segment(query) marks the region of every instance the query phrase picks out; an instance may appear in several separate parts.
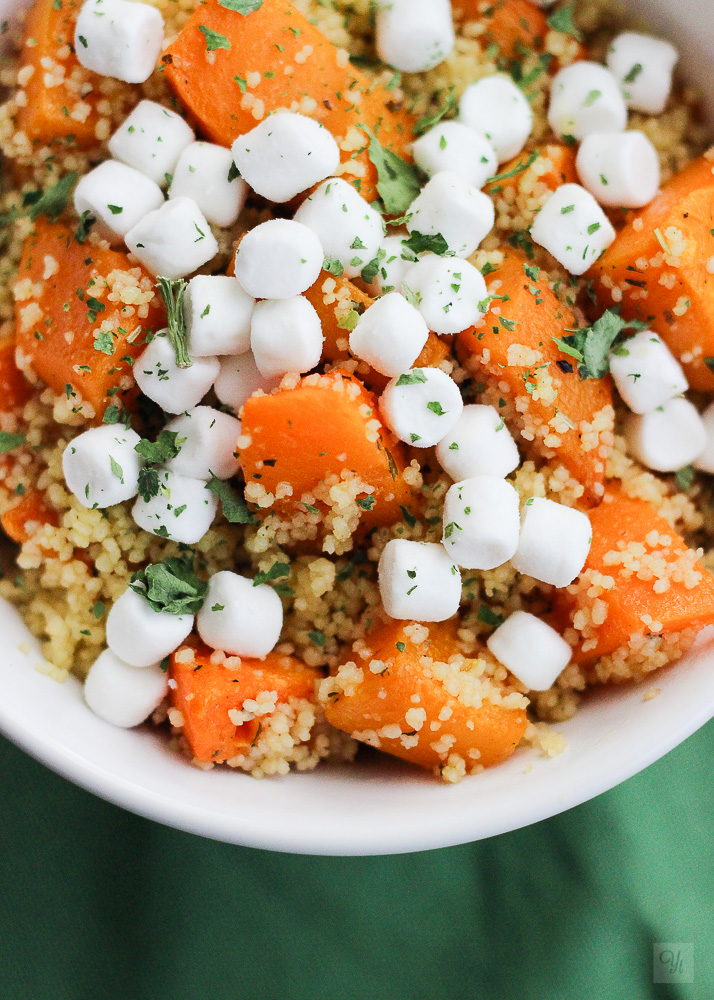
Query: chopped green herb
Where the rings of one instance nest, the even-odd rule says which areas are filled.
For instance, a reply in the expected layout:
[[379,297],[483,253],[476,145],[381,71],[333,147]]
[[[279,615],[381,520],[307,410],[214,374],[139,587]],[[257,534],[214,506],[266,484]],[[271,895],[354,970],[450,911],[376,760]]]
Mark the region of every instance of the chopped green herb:
[[25,443],[26,438],[24,434],[16,434],[0,431],[0,454],[4,454],[15,449]]
[[40,215],[47,215],[53,222],[66,208],[70,193],[76,182],[78,176],[76,172],[71,172],[58,180],[55,184],[43,190],[25,193],[22,199],[22,207],[27,210],[32,222]]
[[199,25],[199,30],[204,36],[206,40],[206,48],[208,52],[222,49],[227,50],[231,48],[231,42],[224,36],[203,25]]
[[531,166],[540,155],[538,150],[533,150],[527,159],[520,162],[513,168],[506,172],[489,177],[487,183],[496,183],[516,176],[523,172]]
[[268,571],[258,573],[253,580],[254,587],[280,579],[289,576],[290,572],[290,567],[289,563],[275,562]]
[[229,523],[250,524],[258,523],[248,507],[244,498],[226,482],[213,477],[206,484],[206,488],[216,495],[221,503],[223,515]]
[[147,601],[154,611],[175,614],[195,614],[201,609],[207,590],[207,584],[195,575],[191,559],[184,555],[177,557],[168,557],[158,563],[153,563],[133,574],[129,586]]
[[553,11],[547,18],[546,22],[549,27],[556,31],[571,35],[578,41],[582,41],[582,35],[575,23],[573,18],[575,3],[570,3]]
[[423,234],[417,231],[413,231],[407,239],[402,240],[402,245],[409,251],[409,255],[402,254],[402,258],[416,262],[418,253],[430,252],[442,256],[449,252],[448,243],[442,234]]
[[75,238],[79,244],[84,244],[90,232],[92,227],[95,223],[96,219],[89,210],[85,210],[81,215],[75,233]]
[[326,642],[326,637],[323,632],[317,630],[313,630],[307,633],[307,634],[310,641],[321,648],[325,646]]
[[427,379],[426,375],[422,369],[416,369],[416,368],[399,376],[396,385],[399,386],[410,385],[422,383],[426,383]]
[[396,641],[396,647],[398,651],[402,653],[404,652],[406,648],[406,644],[402,641],[398,641],[397,643]]
[[404,520],[408,527],[413,528],[416,524],[417,520],[415,516],[404,506],[400,504],[400,509],[402,513]]
[[448,114],[456,107],[457,100],[452,86],[443,104],[436,110],[426,114],[419,118],[413,128],[414,135],[420,136],[435,126]]
[[115,350],[114,341],[111,332],[105,330],[98,333],[93,342],[94,349],[109,356],[113,355]]
[[323,269],[337,277],[341,276],[344,272],[344,267],[340,261],[335,258],[326,257],[323,262]]
[[634,320],[623,320],[615,310],[607,310],[592,326],[572,331],[564,338],[552,338],[562,352],[576,359],[579,363],[579,373],[581,380],[592,378],[603,378],[609,370],[609,355],[618,336],[626,329],[638,330],[647,329],[647,324]]
[[390,150],[385,148],[371,131],[363,125],[361,127],[369,137],[368,155],[377,171],[377,190],[388,214],[393,215],[402,215],[421,191],[420,175],[416,167],[402,159]]
[[427,403],[427,409],[439,416],[445,415],[449,411],[445,411],[439,401],[431,401]]
[[110,467],[113,474],[120,480],[121,484],[124,484],[124,476],[122,468],[116,460],[110,454]]
[[505,620],[504,616],[494,611],[485,604],[481,604],[478,611],[477,616],[478,620],[488,625],[495,627],[499,627]]
[[690,464],[677,471],[675,475],[675,480],[678,487],[682,492],[689,492],[694,482],[696,474],[696,471],[694,466]]
[[183,279],[174,280],[159,276],[156,282],[165,304],[167,312],[168,335],[174,350],[176,363],[179,368],[185,369],[191,367],[192,363],[187,351],[187,331],[183,306],[183,302],[188,283]]
[[363,498],[356,499],[357,505],[362,509],[367,511],[371,511],[373,509],[375,502],[374,496],[370,494]]
[[135,451],[149,464],[163,464],[177,456],[185,439],[178,438],[178,432],[162,429],[156,441],[152,442],[147,439],[141,439],[135,447]]
[[245,16],[260,9],[264,0],[219,0],[219,5],[229,10],[237,12]]

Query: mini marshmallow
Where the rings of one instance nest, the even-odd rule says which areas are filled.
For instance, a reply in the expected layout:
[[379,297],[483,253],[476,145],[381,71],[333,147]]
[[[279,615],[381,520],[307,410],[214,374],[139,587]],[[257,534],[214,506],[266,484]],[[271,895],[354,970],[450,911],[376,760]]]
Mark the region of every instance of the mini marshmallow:
[[530,613],[516,610],[488,638],[487,645],[492,654],[528,689],[537,691],[549,689],[570,661],[572,653],[571,647],[552,627]]
[[379,560],[378,575],[380,593],[384,610],[389,617],[397,619],[413,619],[420,622],[435,622],[444,621],[454,616],[458,611],[461,595],[461,579],[458,569],[441,544],[411,541],[404,539],[392,539],[386,545]]
[[430,177],[442,172],[447,172],[459,176],[464,182],[480,190],[489,178],[497,173],[498,160],[491,144],[481,135],[465,124],[455,121],[442,121],[413,142],[412,152],[415,163]]
[[707,442],[706,427],[694,405],[686,399],[675,397],[656,409],[642,415],[630,414],[625,423],[624,432],[629,452],[648,468],[661,472],[674,472],[696,461],[706,448]]
[[205,142],[194,142],[182,152],[175,168],[169,192],[169,198],[186,197],[192,199],[209,222],[221,227],[228,227],[235,223],[244,206],[248,190],[247,184],[236,174],[230,150],[219,145]]
[[435,367],[410,370],[391,380],[380,397],[379,406],[383,419],[399,439],[419,448],[427,448],[435,445],[453,429],[463,411],[463,403],[459,387],[446,373]]
[[256,300],[244,290],[234,277],[223,275],[197,275],[189,281],[184,300],[184,312],[188,331],[187,346],[190,355],[196,357],[242,354],[250,348],[250,322]]
[[154,70],[164,43],[164,25],[162,16],[156,8],[147,4],[125,0],[86,0],[77,17],[74,39],[74,47],[79,64],[102,76],[108,76],[130,83],[142,83],[147,80]]
[[531,235],[534,241],[543,247],[572,274],[577,276],[586,272],[590,267],[614,241],[616,233],[606,215],[590,193],[579,185],[570,183],[558,187],[539,211],[531,228]]
[[139,389],[168,413],[180,413],[197,405],[210,389],[219,372],[218,358],[192,358],[190,368],[180,368],[176,363],[174,350],[166,330],[158,332],[134,364],[133,371]]
[[193,545],[199,542],[209,530],[217,513],[217,496],[207,489],[205,481],[176,474],[167,470],[159,470],[160,493],[148,501],[139,496],[132,509],[132,516],[137,525],[144,530],[186,545]]
[[87,210],[96,221],[96,233],[112,244],[118,244],[129,231],[149,213],[160,207],[164,202],[164,196],[158,185],[142,173],[122,163],[108,160],[84,175],[77,185],[74,195],[75,209],[80,216]]
[[267,584],[255,585],[254,581],[227,570],[213,574],[209,581],[208,590],[203,605],[196,618],[197,630],[204,642],[211,647],[232,655],[263,658],[272,651],[279,640],[283,622],[283,608],[278,594]]
[[264,377],[269,378],[291,372],[305,373],[318,365],[322,354],[323,334],[319,316],[310,302],[301,295],[285,299],[262,301],[256,304],[251,323],[251,348],[258,370]]
[[239,412],[245,401],[257,391],[268,393],[280,384],[281,377],[266,378],[259,372],[252,352],[247,352],[238,356],[230,356],[219,358],[220,366],[219,373],[215,381],[214,387],[216,395],[223,405],[232,408],[235,413]]
[[415,362],[427,341],[429,330],[419,311],[398,292],[391,292],[377,300],[360,316],[349,337],[350,350],[356,356],[384,375],[396,376],[409,369]]
[[679,56],[675,47],[665,40],[634,32],[626,32],[617,36],[611,44],[607,54],[607,65],[619,83],[626,103],[630,108],[648,114],[656,115],[664,111],[671,91],[673,70]]
[[453,428],[437,445],[436,454],[439,463],[451,478],[458,481],[478,476],[505,477],[518,467],[520,460],[518,448],[506,425],[504,419],[492,405],[470,404],[463,408],[462,414]]
[[694,463],[696,468],[707,473],[714,473],[714,403],[711,403],[702,414],[701,417],[706,433],[706,444],[704,449],[696,459]]
[[641,331],[614,348],[610,355],[610,371],[622,399],[635,414],[643,414],[655,409],[672,398],[685,392],[688,388],[688,383],[680,365],[658,335],[652,331]]
[[288,201],[335,173],[340,162],[340,152],[337,143],[330,132],[313,119],[297,113],[282,112],[268,116],[250,131],[238,137],[232,147],[233,159],[243,178],[256,193],[268,200],[279,203]]
[[402,290],[408,299],[415,302],[429,329],[438,334],[452,334],[460,332],[475,324],[483,316],[488,293],[481,272],[466,260],[440,257],[434,254],[427,254],[410,268],[405,274],[402,283]]
[[218,251],[218,245],[207,221],[194,201],[188,198],[178,197],[166,202],[158,209],[149,213],[125,235],[125,241],[128,248],[151,273],[173,279],[186,276],[201,267],[213,258]]
[[295,214],[294,219],[312,229],[322,244],[325,256],[342,264],[345,276],[349,278],[357,276],[364,266],[376,257],[384,235],[384,228],[381,215],[365,201],[352,185],[340,178],[331,178],[320,185],[302,204]]
[[137,433],[120,425],[102,425],[82,432],[70,441],[63,452],[62,463],[66,485],[85,508],[106,508],[129,499],[137,494],[141,461],[135,449],[141,438]]
[[560,70],[553,79],[548,114],[548,120],[554,132],[560,136],[573,136],[577,139],[583,139],[587,134],[622,132],[627,125],[627,109],[617,80],[609,70],[597,63],[586,61],[578,61]]
[[477,476],[454,484],[447,492],[444,505],[442,542],[448,554],[458,565],[468,569],[491,570],[507,562],[516,552],[520,527],[518,495],[512,484],[504,479],[491,476]]
[[455,39],[450,0],[378,0],[376,13],[375,40],[378,55],[382,61],[403,72],[416,73],[424,72],[438,65],[451,53],[455,43]]
[[627,131],[623,133],[594,133],[585,137],[578,152],[576,163],[578,175],[584,187],[603,205],[639,208],[649,203],[658,192],[660,180],[660,170],[657,152],[648,138],[641,131]]
[[115,656],[132,666],[142,668],[158,663],[175,650],[186,639],[193,627],[194,617],[191,613],[178,615],[164,611],[156,612],[143,596],[128,588],[115,602],[108,613],[106,624],[107,644]]
[[235,278],[249,294],[262,299],[285,299],[299,295],[315,283],[322,269],[324,258],[323,248],[317,235],[307,226],[293,220],[273,219],[260,224],[246,233],[236,251],[235,260]]
[[414,262],[414,255],[402,244],[407,235],[394,235],[385,237],[376,255],[379,259],[378,265],[375,277],[370,286],[370,291],[375,297],[393,291],[401,292],[403,276]]
[[459,106],[459,119],[489,141],[499,161],[503,162],[515,156],[523,149],[533,127],[533,114],[528,100],[510,77],[499,74],[484,77],[467,87],[462,96]]
[[588,516],[575,509],[544,498],[532,497],[525,503],[517,551],[511,561],[514,568],[520,573],[559,588],[567,587],[579,576],[585,564],[592,540],[592,528]]
[[89,708],[105,721],[122,728],[132,728],[144,722],[160,704],[168,692],[168,674],[156,663],[146,667],[134,667],[124,662],[112,650],[106,649],[97,659],[91,667],[84,683],[84,699]]
[[179,114],[153,101],[141,100],[108,141],[109,151],[114,158],[139,171],[161,186],[168,185],[181,153],[195,140],[194,132]]
[[208,406],[198,406],[168,422],[166,429],[177,434],[177,442],[182,442],[179,453],[165,463],[165,467],[175,473],[195,479],[209,480],[213,476],[222,480],[228,479],[237,474],[239,465],[236,455],[237,442],[241,432],[241,422],[234,417]]
[[463,258],[470,256],[493,227],[495,219],[495,211],[492,199],[456,174],[443,172],[435,175],[425,186],[407,210],[407,227],[409,231],[429,235],[439,234],[443,236],[451,253]]

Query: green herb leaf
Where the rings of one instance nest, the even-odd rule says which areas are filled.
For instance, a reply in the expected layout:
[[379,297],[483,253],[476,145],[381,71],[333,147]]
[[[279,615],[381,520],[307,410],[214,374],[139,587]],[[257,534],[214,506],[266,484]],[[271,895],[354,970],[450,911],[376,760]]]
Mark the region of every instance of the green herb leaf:
[[341,276],[344,272],[344,267],[342,263],[335,258],[326,257],[323,262],[323,269],[337,277]]
[[556,31],[571,35],[578,41],[582,41],[582,35],[575,23],[573,18],[575,3],[570,3],[555,10],[547,17],[546,22],[549,27]]
[[402,159],[390,150],[385,148],[371,131],[362,125],[363,130],[367,133],[370,139],[368,154],[377,171],[377,190],[389,215],[402,215],[421,191],[420,175],[416,167]]
[[289,576],[290,572],[290,567],[289,563],[275,562],[268,571],[258,573],[253,580],[253,586],[256,587],[262,584],[267,583]]
[[4,454],[15,449],[26,442],[25,434],[14,434],[3,431],[0,431],[0,454]]
[[176,363],[179,368],[186,369],[192,365],[187,348],[187,331],[183,307],[183,302],[188,283],[183,279],[174,280],[164,277],[157,277],[157,285],[164,301],[166,307],[169,338],[174,349]]
[[145,568],[133,574],[129,586],[138,594],[144,597],[154,611],[175,614],[195,614],[201,609],[207,590],[207,584],[196,576],[193,570],[193,561],[186,556],[166,557],[162,562],[150,564]]
[[432,401],[427,403],[427,409],[439,416],[445,415],[447,412],[443,408],[439,401]]
[[413,528],[416,524],[416,517],[404,506],[400,504],[400,509],[402,513],[404,520],[408,527]]
[[496,183],[516,176],[528,169],[540,155],[538,150],[533,150],[527,159],[519,162],[515,167],[508,171],[488,178],[487,183]]
[[85,244],[92,227],[95,223],[96,219],[89,210],[85,210],[81,215],[75,233],[75,238],[79,244]]
[[370,284],[375,278],[379,270],[380,263],[386,256],[386,252],[382,247],[378,251],[377,255],[364,266],[361,271],[361,278],[366,284]]
[[703,357],[704,362],[711,371],[714,372],[714,357]]
[[176,457],[179,453],[184,440],[178,438],[178,433],[162,428],[155,443],[142,438],[135,447],[135,451],[149,464],[162,464]]
[[160,480],[158,470],[150,466],[139,471],[138,480],[138,493],[146,503],[159,495],[160,491]]
[[634,320],[625,320],[614,310],[607,310],[592,326],[573,331],[562,339],[552,338],[561,350],[579,362],[579,373],[581,380],[604,377],[609,370],[609,355],[617,338],[626,329],[637,330],[647,329],[647,324]]
[[435,111],[427,113],[418,119],[412,130],[416,136],[420,136],[435,126],[448,114],[456,107],[457,100],[452,86],[443,104]]
[[102,418],[103,424],[113,425],[118,423],[120,419],[120,410],[118,406],[114,405],[110,405],[106,409]]
[[356,309],[352,309],[337,321],[337,326],[341,329],[351,332],[356,326],[359,320],[359,314]]
[[696,474],[696,471],[694,466],[690,464],[677,471],[675,475],[675,480],[678,487],[682,492],[689,492],[694,482]]
[[398,379],[396,385],[400,386],[418,384],[427,382],[427,378],[423,370],[415,368],[406,373],[401,374]]
[[206,40],[206,47],[207,51],[214,51],[219,49],[223,49],[227,50],[231,48],[231,42],[224,36],[203,25],[199,25],[199,30],[204,36]]
[[28,209],[28,214],[33,222],[38,216],[45,215],[53,221],[63,212],[66,207],[70,193],[78,178],[77,172],[71,172],[58,180],[55,184],[41,191],[29,192],[23,195],[22,207]]
[[122,484],[124,483],[124,477],[123,470],[121,466],[110,454],[110,467],[113,474],[119,479]]
[[367,495],[366,497],[357,499],[357,505],[362,509],[370,512],[373,508],[375,503],[375,499],[373,495]]
[[206,488],[216,495],[221,503],[223,515],[229,523],[240,524],[256,524],[257,520],[251,512],[243,496],[237,492],[225,481],[212,477],[206,484]]
[[326,642],[326,636],[321,631],[317,630],[313,630],[307,633],[307,634],[310,641],[321,648],[325,646]]
[[478,611],[477,616],[478,620],[488,625],[496,627],[500,626],[505,620],[504,616],[494,611],[485,604],[481,604]]
[[449,252],[448,243],[442,234],[423,234],[417,231],[413,231],[407,239],[402,240],[402,245],[410,252],[411,256],[405,256],[402,252],[402,258],[417,261],[417,255],[424,252],[431,252],[440,256],[444,256]]
[[219,5],[229,10],[237,12],[245,16],[258,10],[262,7],[263,0],[219,0]]

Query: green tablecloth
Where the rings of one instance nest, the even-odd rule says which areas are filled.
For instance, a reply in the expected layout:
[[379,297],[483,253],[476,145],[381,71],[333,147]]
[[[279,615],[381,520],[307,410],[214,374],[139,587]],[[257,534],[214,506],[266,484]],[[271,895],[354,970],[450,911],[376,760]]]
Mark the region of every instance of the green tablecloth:
[[[412,855],[375,858],[337,859],[280,855],[214,843],[136,818],[72,786],[1,741],[2,811],[0,822],[0,1000],[243,1000],[422,1000],[635,1000],[652,997],[709,999],[714,996],[714,816],[711,773],[714,748],[713,723],[661,762],[603,797],[537,826],[472,845]],[[673,985],[653,984],[652,949],[654,941],[694,946],[694,983],[687,951]]]

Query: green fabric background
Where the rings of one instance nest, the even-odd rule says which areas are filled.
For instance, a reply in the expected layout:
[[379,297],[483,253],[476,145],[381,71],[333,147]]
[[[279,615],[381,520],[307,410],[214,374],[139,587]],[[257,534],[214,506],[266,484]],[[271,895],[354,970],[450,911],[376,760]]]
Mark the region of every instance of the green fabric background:
[[[713,998],[714,992],[713,796],[711,774],[714,722],[652,768],[599,799],[533,827],[476,844],[413,855],[347,859],[281,855],[210,842],[134,817],[70,785],[2,740],[0,746],[3,787],[0,826],[0,1000],[218,1000],[255,997],[264,1000],[568,1000],[639,1000],[643,998]],[[662,985],[652,983],[652,944],[659,941],[695,944],[695,983]]]

